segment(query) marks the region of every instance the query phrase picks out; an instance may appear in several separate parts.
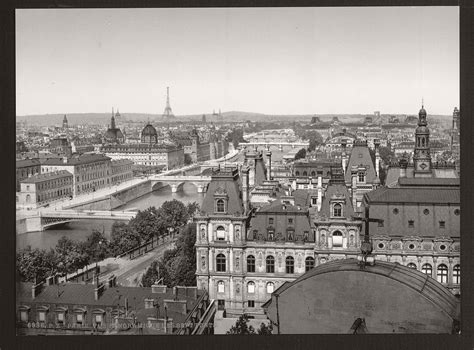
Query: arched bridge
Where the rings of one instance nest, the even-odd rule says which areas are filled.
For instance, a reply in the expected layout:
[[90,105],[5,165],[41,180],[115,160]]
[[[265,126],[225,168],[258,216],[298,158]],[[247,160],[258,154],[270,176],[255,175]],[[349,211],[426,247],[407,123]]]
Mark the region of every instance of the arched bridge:
[[300,147],[305,147],[305,148],[309,147],[309,141],[288,142],[278,141],[254,141],[256,142],[239,143],[239,148],[245,147],[256,146],[263,146],[268,150],[269,150],[271,146],[275,146],[279,148],[280,151],[282,151],[284,146],[285,147],[289,147],[293,148]]
[[207,191],[207,187],[211,180],[211,176],[176,175],[170,176],[157,175],[150,177],[152,187],[159,183],[170,185],[173,193],[180,191],[185,183],[192,183],[197,189],[197,193],[203,193]]
[[123,220],[128,221],[136,216],[137,212],[131,211],[105,211],[83,210],[50,210],[46,211],[42,211],[39,216],[40,232],[51,227],[62,224],[81,219],[85,219],[89,220],[98,219]]

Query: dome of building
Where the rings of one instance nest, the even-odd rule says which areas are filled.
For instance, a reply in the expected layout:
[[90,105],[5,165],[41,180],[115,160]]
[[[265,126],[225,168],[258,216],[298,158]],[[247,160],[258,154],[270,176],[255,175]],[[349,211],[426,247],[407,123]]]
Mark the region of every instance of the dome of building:
[[157,143],[158,135],[156,130],[149,122],[144,128],[142,131],[141,136],[141,142],[144,143]]
[[293,281],[285,283],[273,292],[272,297],[263,307],[271,321],[275,322],[281,334],[310,333],[347,333],[358,318],[363,319],[369,333],[453,333],[459,325],[460,317],[460,302],[448,289],[434,279],[419,271],[396,263],[378,261],[361,269],[356,259],[346,259],[333,261],[319,265]]

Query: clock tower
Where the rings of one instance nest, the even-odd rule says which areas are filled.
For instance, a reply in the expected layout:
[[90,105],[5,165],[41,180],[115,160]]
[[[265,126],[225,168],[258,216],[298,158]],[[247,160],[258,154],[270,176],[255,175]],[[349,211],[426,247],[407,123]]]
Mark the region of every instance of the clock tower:
[[419,112],[418,126],[415,133],[415,147],[413,159],[414,163],[414,177],[432,177],[431,164],[431,158],[429,144],[429,138],[430,132],[427,126],[426,111],[422,104],[422,107]]

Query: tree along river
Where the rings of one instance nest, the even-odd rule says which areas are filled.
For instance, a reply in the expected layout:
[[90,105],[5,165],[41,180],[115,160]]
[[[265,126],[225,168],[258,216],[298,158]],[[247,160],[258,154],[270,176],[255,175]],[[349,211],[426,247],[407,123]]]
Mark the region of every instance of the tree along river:
[[[110,237],[111,228],[114,220],[79,220],[60,226],[56,227],[40,232],[31,232],[17,235],[17,250],[24,248],[29,245],[33,248],[47,249],[54,248],[59,239],[63,236],[70,238],[77,241],[84,241],[91,232],[95,229],[105,232],[106,237]],[[182,191],[177,193],[172,193],[169,186],[156,190],[128,203],[120,208],[115,209],[116,211],[129,210],[144,210],[151,206],[159,207],[166,201],[176,199],[182,201],[183,203],[196,202],[201,206],[204,194],[198,193],[194,185],[190,184],[185,184]]]

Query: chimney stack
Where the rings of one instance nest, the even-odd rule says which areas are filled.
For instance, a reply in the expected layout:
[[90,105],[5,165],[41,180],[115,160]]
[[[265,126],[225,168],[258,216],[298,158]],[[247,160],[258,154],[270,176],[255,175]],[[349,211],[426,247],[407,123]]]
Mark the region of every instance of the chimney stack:
[[249,169],[247,165],[244,165],[242,169],[242,197],[244,208],[244,212],[247,213],[249,209],[249,197],[248,199],[249,193]]
[[321,209],[322,205],[322,195],[323,191],[322,182],[322,173],[319,173],[318,171],[318,175],[317,192],[317,205],[318,213]]
[[400,178],[406,178],[407,176],[407,170],[408,162],[406,158],[404,157],[399,161],[400,169]]
[[351,192],[353,207],[355,211],[356,209],[356,199],[357,181],[358,167],[356,166],[352,166],[351,169]]
[[268,150],[266,154],[268,160],[267,165],[267,180],[271,180],[271,158],[272,152]]
[[380,141],[379,139],[374,139],[375,153],[375,167],[377,178],[381,179],[380,178],[380,155],[379,151]]
[[341,142],[342,150],[342,155],[341,157],[342,161],[342,165],[344,174],[346,173],[347,165],[347,160],[348,162],[346,151],[347,140],[345,139],[344,138]]

